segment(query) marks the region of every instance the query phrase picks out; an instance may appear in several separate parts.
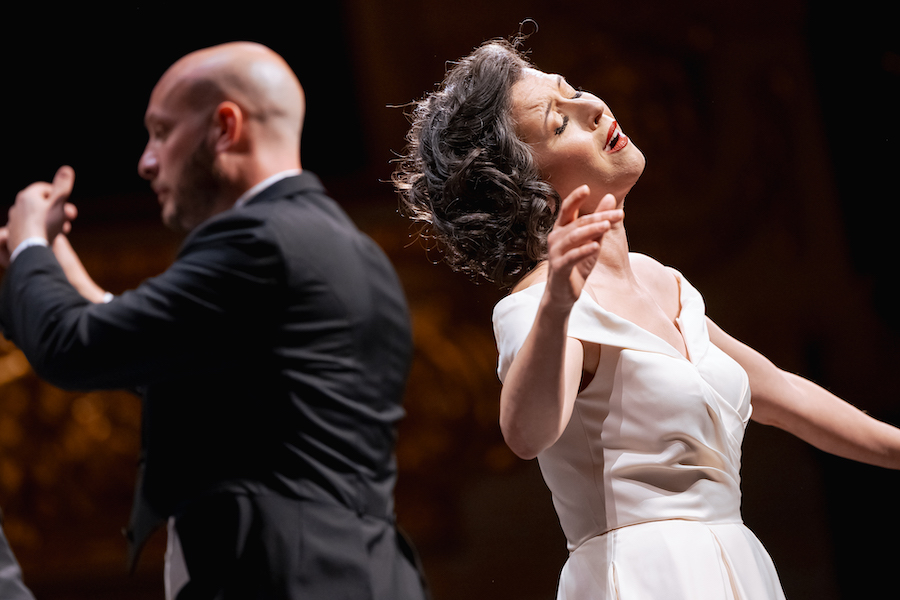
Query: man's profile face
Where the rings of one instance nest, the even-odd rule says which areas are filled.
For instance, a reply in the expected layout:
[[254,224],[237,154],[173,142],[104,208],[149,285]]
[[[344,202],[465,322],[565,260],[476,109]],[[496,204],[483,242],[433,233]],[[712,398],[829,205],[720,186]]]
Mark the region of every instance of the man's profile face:
[[145,125],[150,136],[137,166],[141,176],[150,182],[161,206],[163,222],[170,228],[189,231],[211,216],[222,185],[215,168],[215,158],[210,139],[211,112],[191,106],[181,97],[185,92],[176,86],[168,85],[164,77],[153,91],[145,116]]

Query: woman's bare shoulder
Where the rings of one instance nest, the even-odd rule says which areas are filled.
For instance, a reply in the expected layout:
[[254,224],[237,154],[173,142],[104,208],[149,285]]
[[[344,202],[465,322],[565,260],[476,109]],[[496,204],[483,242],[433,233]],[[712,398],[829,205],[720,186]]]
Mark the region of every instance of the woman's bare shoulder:
[[540,263],[533,269],[519,280],[509,293],[514,293],[519,292],[538,284],[546,282],[548,269],[546,261]]
[[636,253],[631,253],[629,257],[632,269],[635,274],[644,284],[654,288],[664,293],[673,292],[677,293],[679,288],[678,281],[673,270],[648,255]]
[[628,255],[633,270],[641,275],[649,277],[665,277],[672,278],[672,274],[670,270],[660,262],[646,254],[632,252]]

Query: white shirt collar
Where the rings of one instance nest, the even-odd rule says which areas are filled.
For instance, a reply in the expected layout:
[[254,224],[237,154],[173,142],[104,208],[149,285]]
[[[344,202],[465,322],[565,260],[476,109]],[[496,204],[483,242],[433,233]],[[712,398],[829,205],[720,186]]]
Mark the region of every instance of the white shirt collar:
[[275,174],[258,183],[243,193],[237,200],[234,205],[235,208],[242,206],[265,189],[277,182],[288,177],[301,174],[301,169],[290,169]]

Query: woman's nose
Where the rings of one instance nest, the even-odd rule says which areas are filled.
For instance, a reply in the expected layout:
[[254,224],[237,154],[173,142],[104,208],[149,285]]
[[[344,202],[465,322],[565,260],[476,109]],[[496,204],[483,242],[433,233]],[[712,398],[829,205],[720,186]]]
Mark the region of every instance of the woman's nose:
[[603,116],[607,111],[607,107],[603,101],[595,98],[585,98],[580,107],[584,114],[583,118],[587,126],[593,129],[600,127],[601,120]]

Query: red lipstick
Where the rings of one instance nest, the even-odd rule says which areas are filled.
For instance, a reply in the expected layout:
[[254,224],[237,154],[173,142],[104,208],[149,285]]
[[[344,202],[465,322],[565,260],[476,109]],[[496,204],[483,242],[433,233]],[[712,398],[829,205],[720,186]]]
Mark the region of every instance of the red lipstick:
[[620,150],[626,146],[628,142],[628,138],[619,130],[617,121],[613,121],[608,132],[606,144],[607,152],[612,153]]
[[618,125],[617,121],[614,120],[611,124],[610,129],[609,127],[606,143],[605,145],[608,146],[617,129]]

